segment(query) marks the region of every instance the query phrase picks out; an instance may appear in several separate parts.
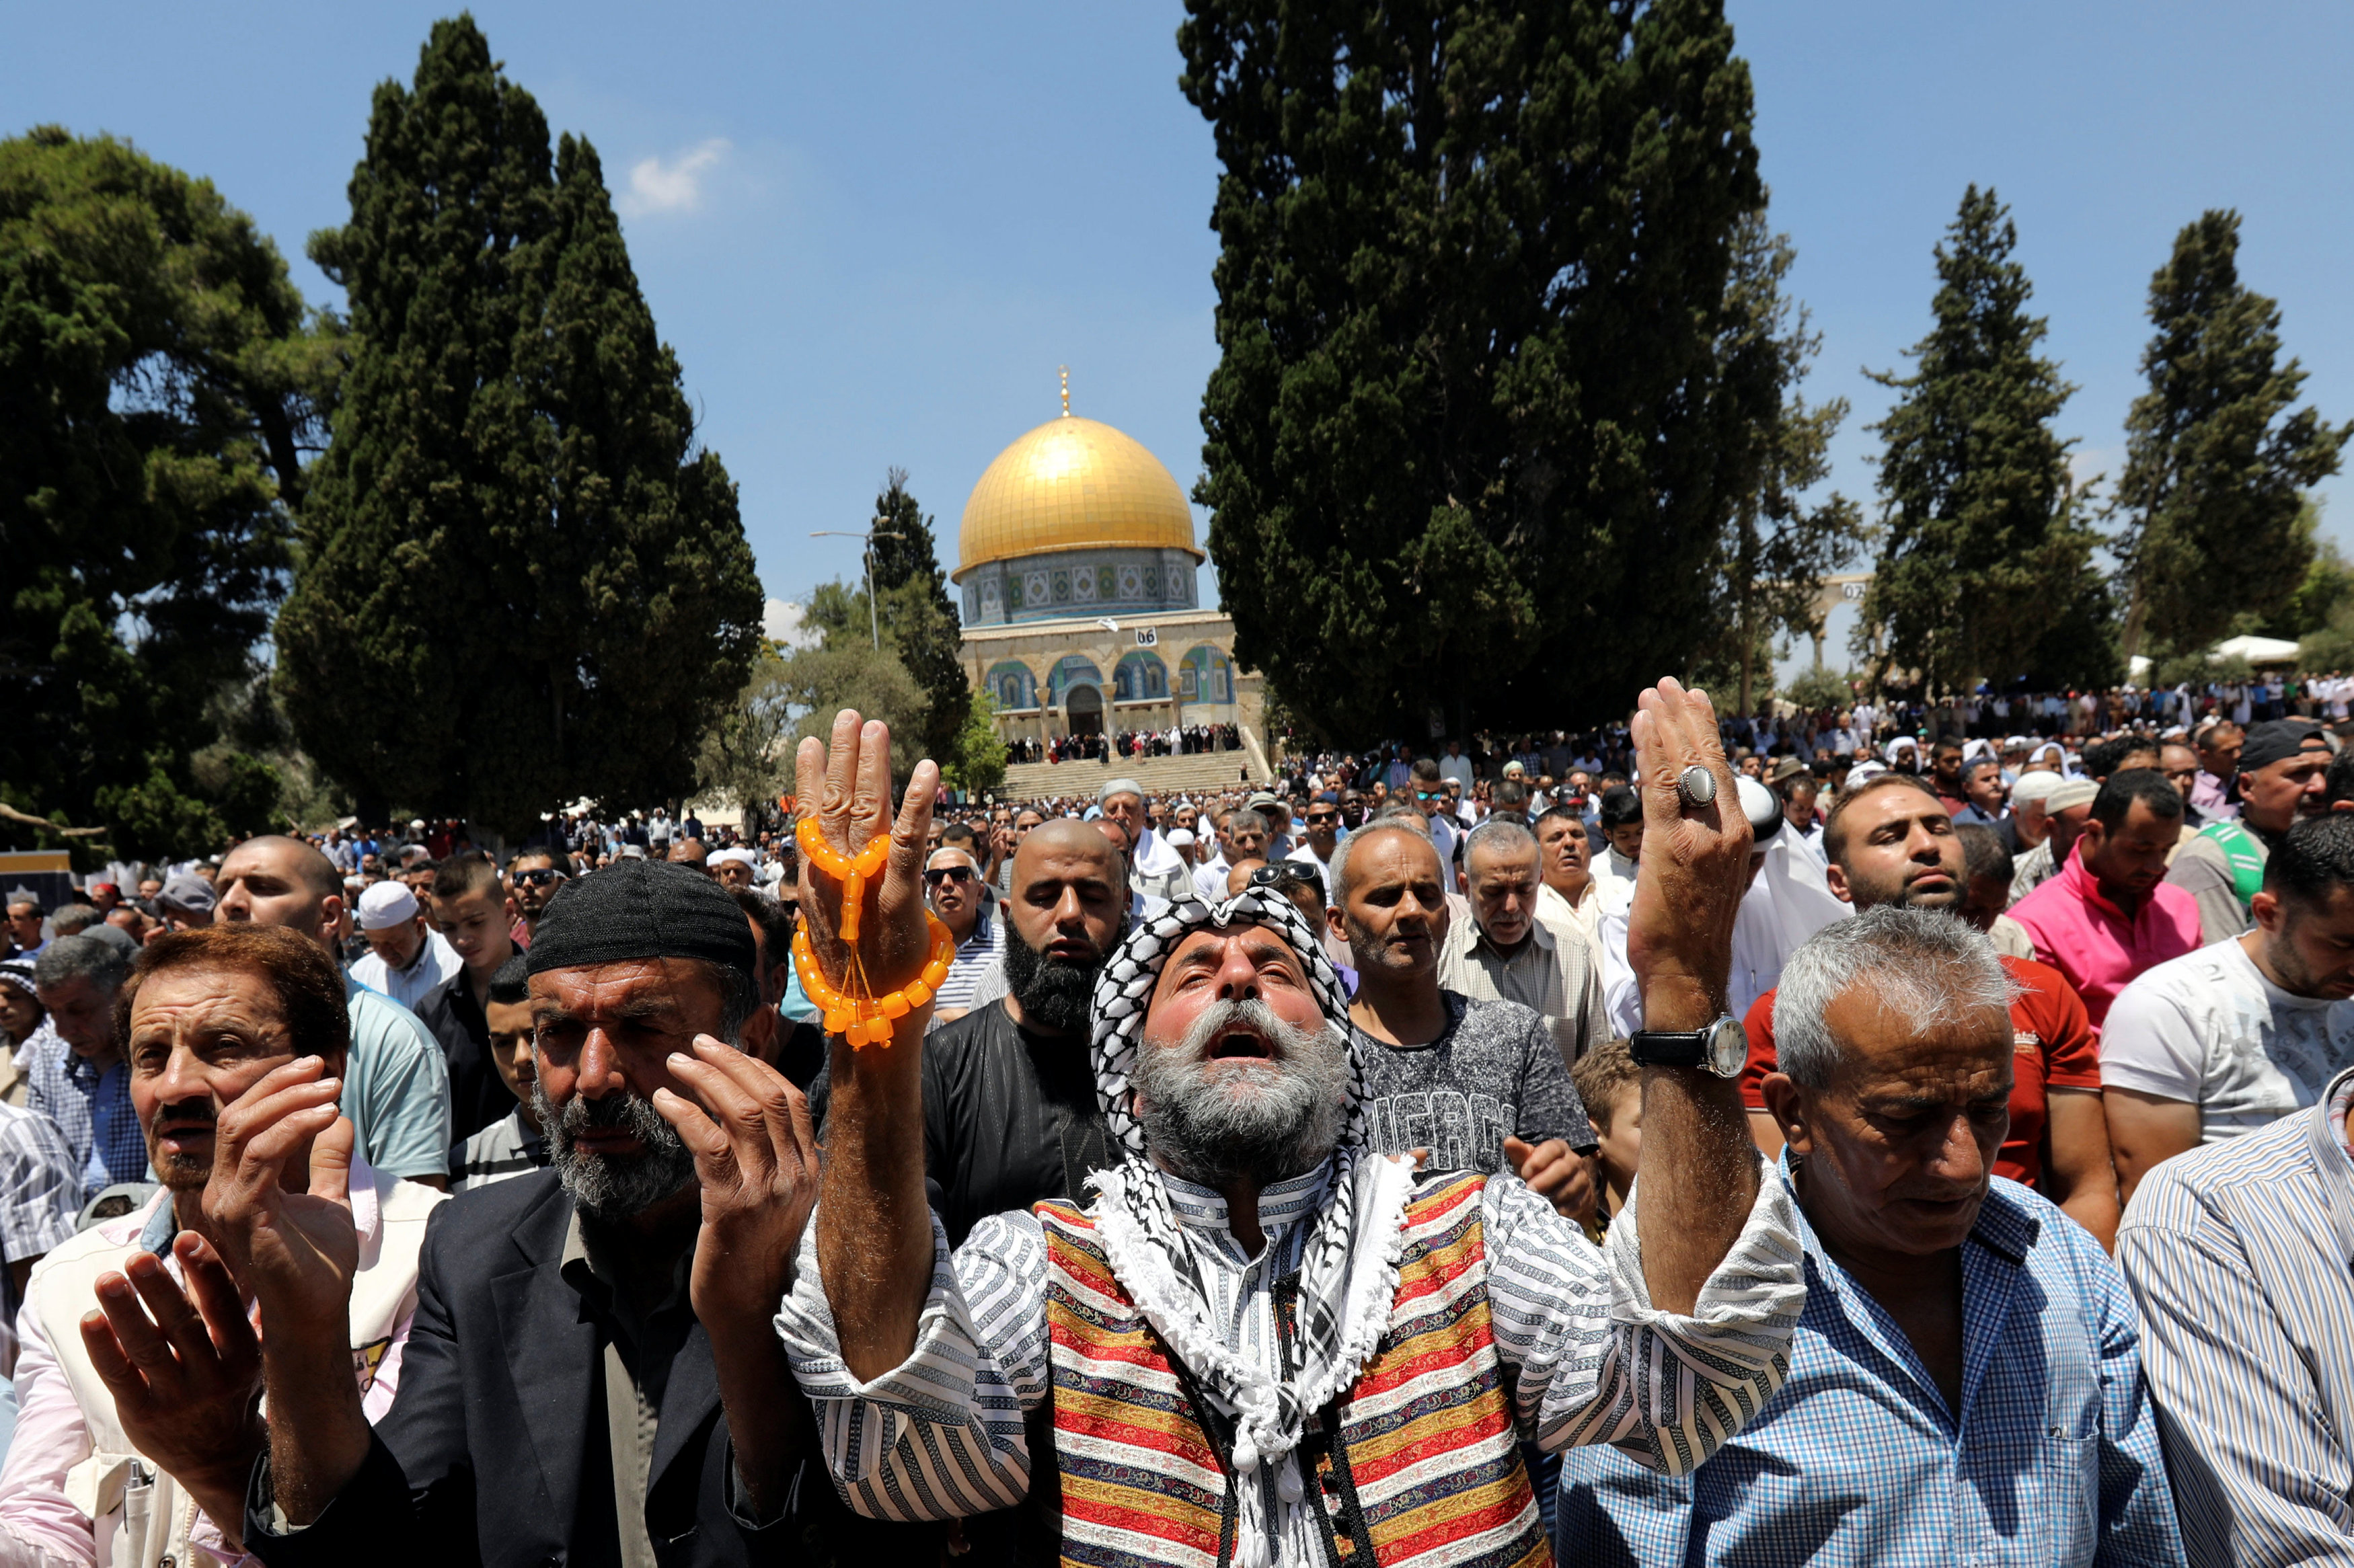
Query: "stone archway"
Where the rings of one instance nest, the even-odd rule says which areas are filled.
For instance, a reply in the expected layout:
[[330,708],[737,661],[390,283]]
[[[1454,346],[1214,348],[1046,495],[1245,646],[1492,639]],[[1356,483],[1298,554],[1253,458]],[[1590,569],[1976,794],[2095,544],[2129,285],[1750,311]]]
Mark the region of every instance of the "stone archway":
[[1097,734],[1103,731],[1104,700],[1100,689],[1093,684],[1074,684],[1069,688],[1065,705],[1069,733],[1075,736]]

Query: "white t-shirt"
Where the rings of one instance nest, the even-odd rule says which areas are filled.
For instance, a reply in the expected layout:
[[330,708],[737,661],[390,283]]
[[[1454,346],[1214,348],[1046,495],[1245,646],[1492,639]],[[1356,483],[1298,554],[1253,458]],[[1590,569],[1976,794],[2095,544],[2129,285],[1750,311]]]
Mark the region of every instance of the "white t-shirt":
[[2215,1143],[2258,1128],[2315,1102],[2332,1078],[2354,1062],[2354,1001],[2330,1001],[2295,997],[2266,980],[2237,939],[2218,942],[2151,968],[2119,992],[2103,1027],[2100,1046],[2103,1085],[2199,1105],[2202,1143]]

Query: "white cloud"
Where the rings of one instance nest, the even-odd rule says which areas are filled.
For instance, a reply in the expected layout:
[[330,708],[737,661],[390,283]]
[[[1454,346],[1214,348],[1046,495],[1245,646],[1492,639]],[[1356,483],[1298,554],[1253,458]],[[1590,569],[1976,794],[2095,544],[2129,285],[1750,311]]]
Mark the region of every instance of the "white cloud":
[[762,634],[769,640],[790,648],[800,648],[807,641],[813,641],[813,635],[805,623],[803,607],[797,603],[771,599],[766,600]]
[[714,137],[668,161],[659,156],[647,157],[631,167],[628,190],[618,202],[626,216],[636,217],[661,213],[697,211],[702,205],[704,178],[732,148],[729,140]]

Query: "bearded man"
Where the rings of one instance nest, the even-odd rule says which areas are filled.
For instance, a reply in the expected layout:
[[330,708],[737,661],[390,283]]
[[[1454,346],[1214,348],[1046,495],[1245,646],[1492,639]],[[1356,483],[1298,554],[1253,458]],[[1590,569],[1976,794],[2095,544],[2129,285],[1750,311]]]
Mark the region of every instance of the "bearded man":
[[[733,897],[698,868],[632,859],[565,887],[550,903],[525,960],[536,1057],[533,1097],[553,1165],[437,1207],[426,1234],[398,1401],[372,1432],[355,1387],[347,1330],[359,1237],[271,1185],[213,1183],[204,1214],[260,1311],[268,1448],[231,1496],[244,1504],[243,1546],[273,1568],[377,1563],[736,1564],[774,1561],[801,1550],[793,1500],[824,1489],[797,1485],[808,1420],[769,1321],[815,1193],[816,1150],[799,1091],[737,1044],[758,1003],[755,938]],[[206,1401],[167,1390],[153,1395],[153,1422],[182,1436],[202,1426]],[[228,1329],[217,1298],[172,1310],[183,1331],[203,1312],[218,1341]]]
[[[1313,1565],[1543,1560],[1546,1542],[1518,1446],[1610,1442],[1670,1474],[1694,1467],[1776,1387],[1803,1292],[1790,1199],[1762,1181],[1728,1074],[1724,987],[1749,840],[1744,817],[1679,795],[1681,771],[1702,765],[1727,803],[1734,790],[1706,698],[1668,683],[1644,694],[1634,727],[1651,814],[1630,944],[1653,1031],[1642,1038],[1645,1163],[1672,1176],[1610,1227],[1610,1260],[1513,1177],[1416,1171],[1366,1148],[1343,995],[1317,940],[1288,897],[1253,887],[1213,908],[1182,904],[1133,929],[1095,988],[1091,1059],[1112,1151],[1088,1205],[1056,1202],[985,1219],[954,1253],[923,1202],[921,1010],[911,1012],[888,1050],[833,1048],[833,1100],[818,1215],[777,1324],[819,1417],[826,1460],[854,1510],[875,1518],[951,1518],[1031,1501],[1028,1556],[1065,1548],[1074,1560]],[[842,715],[827,746],[801,747],[798,792],[841,849],[890,829],[892,854],[862,916],[860,960],[882,988],[906,983],[926,951],[917,868],[938,771],[921,763],[891,823],[887,729]],[[811,874],[801,906],[829,974],[845,970],[838,883]]]

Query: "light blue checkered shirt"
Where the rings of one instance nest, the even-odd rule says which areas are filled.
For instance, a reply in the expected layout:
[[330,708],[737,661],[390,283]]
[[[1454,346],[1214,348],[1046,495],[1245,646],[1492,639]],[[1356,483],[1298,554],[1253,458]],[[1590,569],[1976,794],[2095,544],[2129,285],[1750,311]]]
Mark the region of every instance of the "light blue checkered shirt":
[[2139,1319],[2123,1280],[2090,1234],[2027,1188],[1997,1177],[1963,1252],[1964,1369],[1958,1419],[1893,1319],[1831,1257],[1801,1215],[1808,1291],[1787,1383],[1756,1418],[1687,1478],[1670,1480],[1602,1448],[1565,1454],[1557,1531],[1563,1563],[1721,1565],[1759,1568],[1838,1563],[1890,1568],[2003,1568],[2066,1564],[2180,1564],[2186,1561],[2141,1366]]

